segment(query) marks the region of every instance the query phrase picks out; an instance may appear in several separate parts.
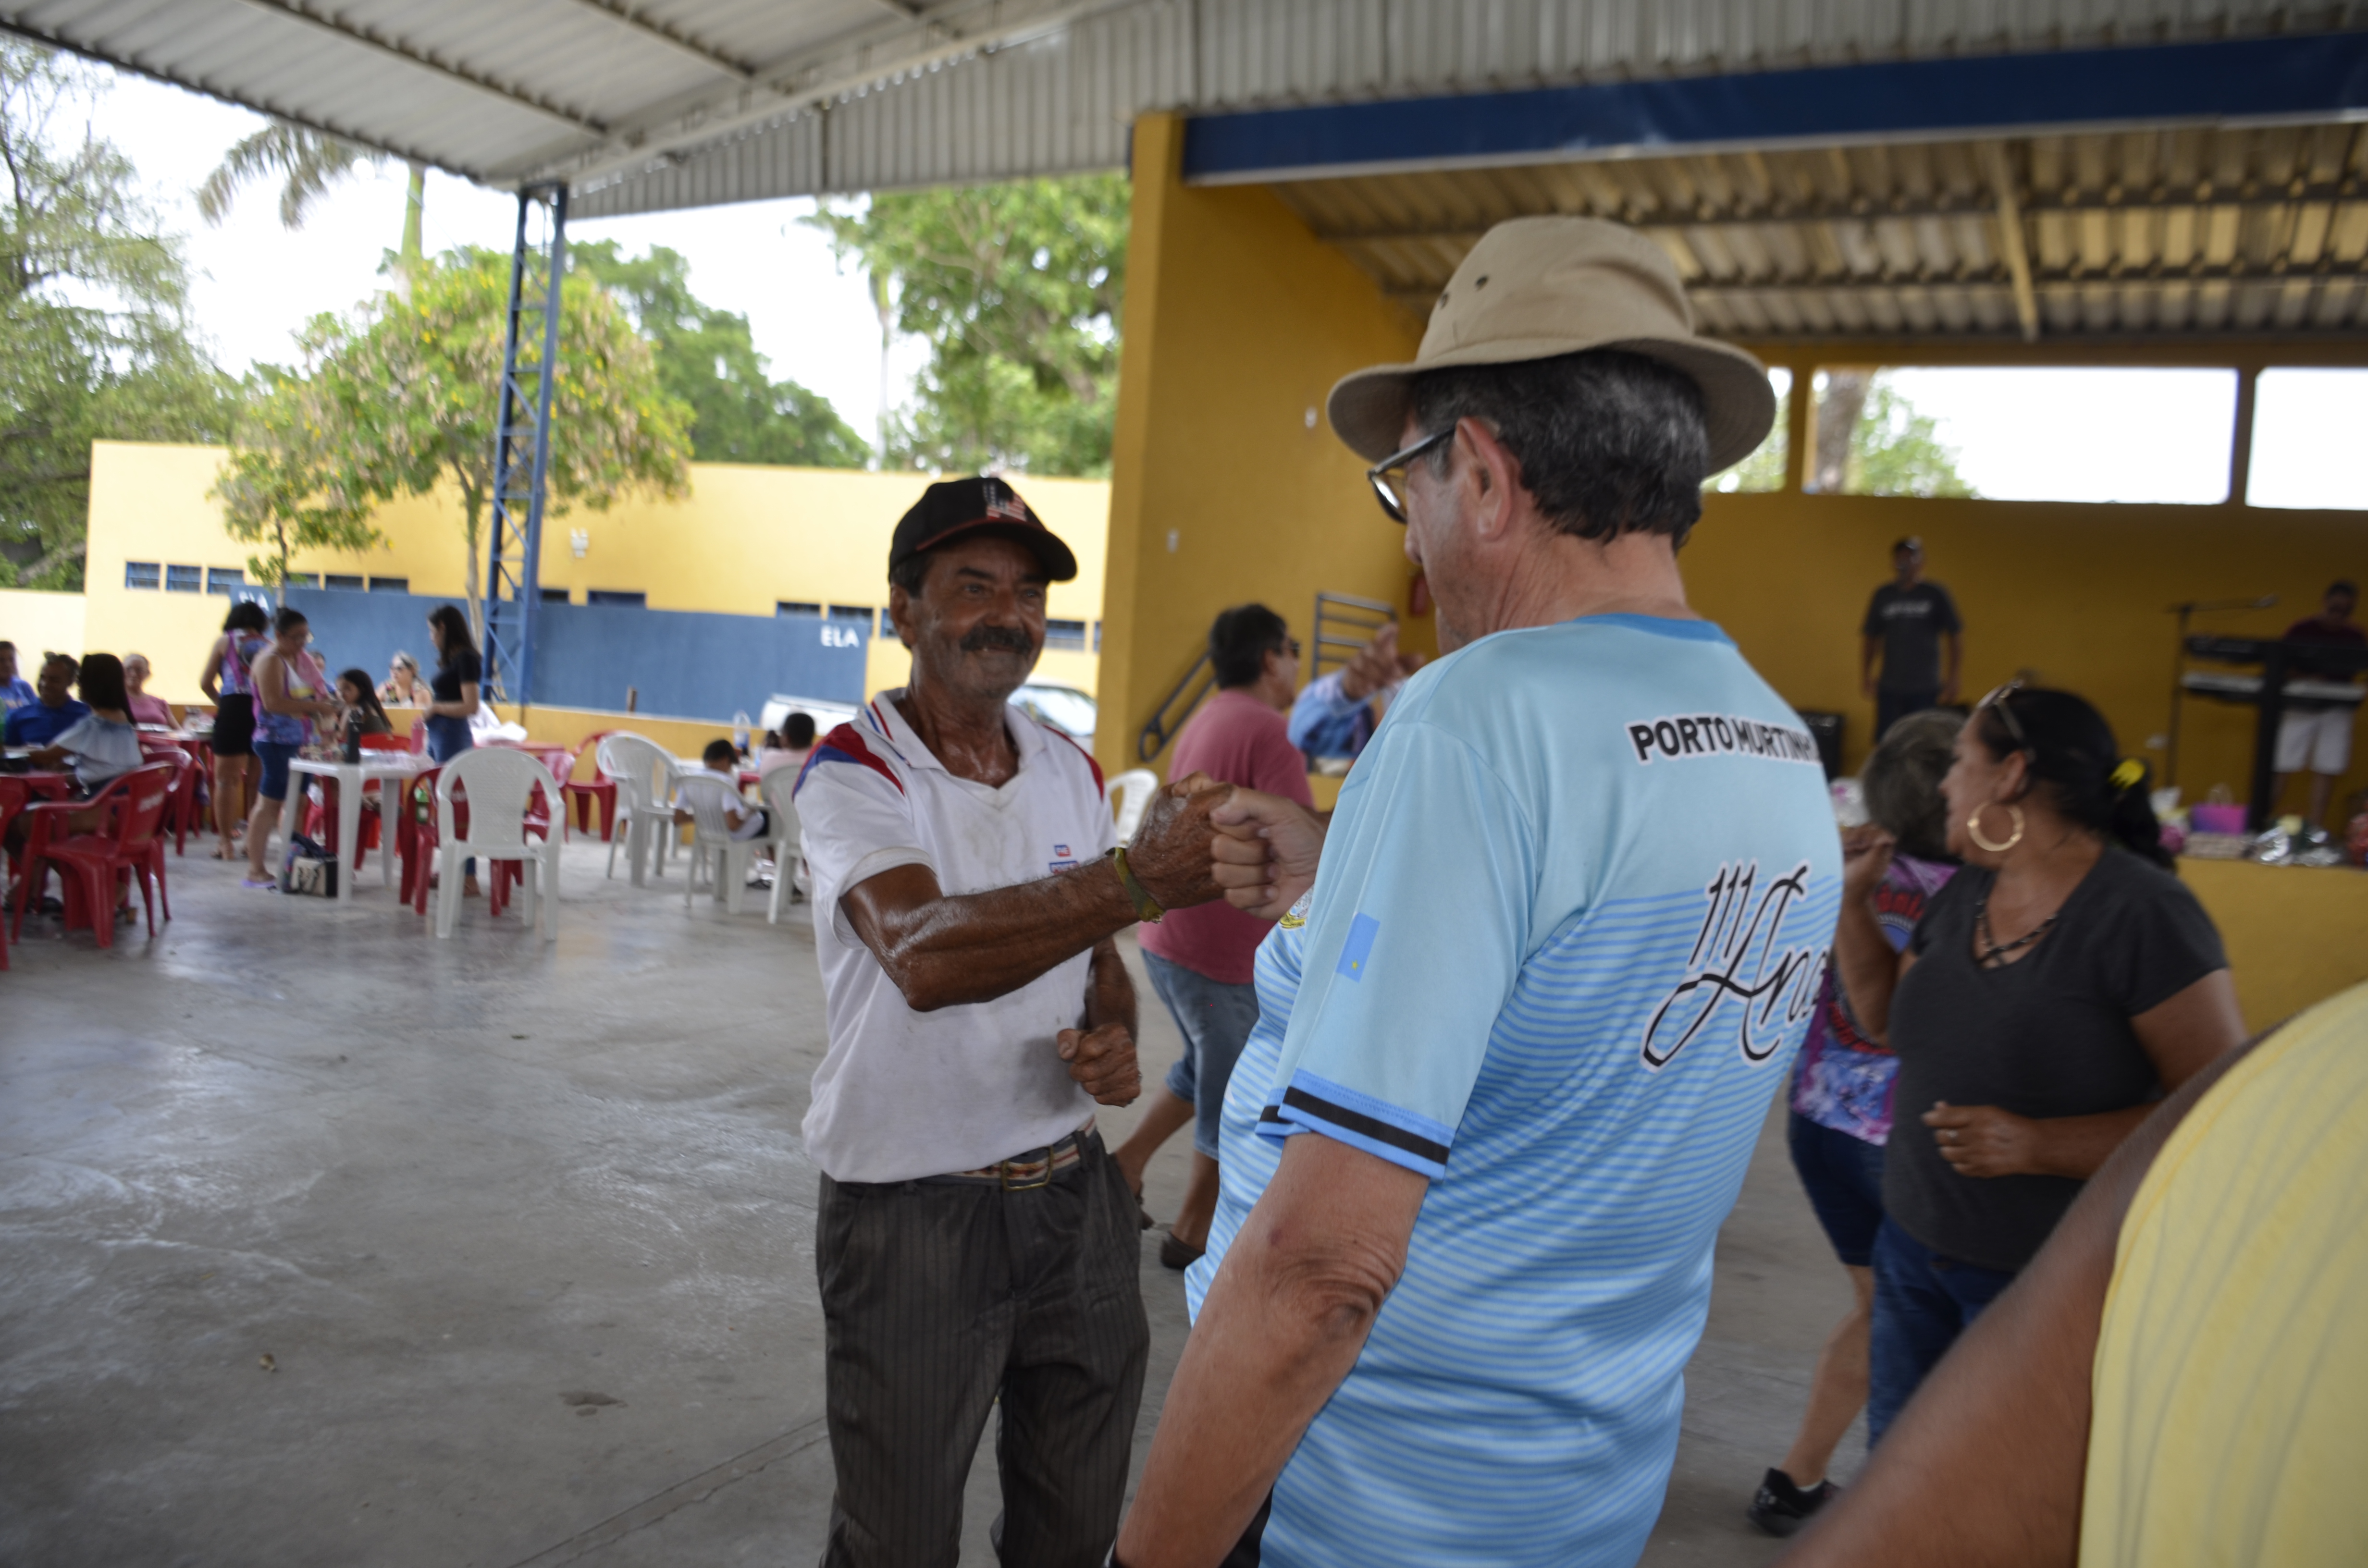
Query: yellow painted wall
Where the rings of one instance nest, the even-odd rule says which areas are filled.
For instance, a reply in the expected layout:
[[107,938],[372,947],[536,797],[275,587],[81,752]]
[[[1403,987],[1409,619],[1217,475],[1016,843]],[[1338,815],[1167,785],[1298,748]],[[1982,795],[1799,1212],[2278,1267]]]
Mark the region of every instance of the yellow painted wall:
[[[1136,121],[1133,212],[1111,497],[1106,625],[1097,751],[1106,772],[1137,766],[1136,733],[1203,650],[1208,625],[1217,610],[1255,597],[1281,612],[1306,642],[1315,593],[1330,590],[1406,604],[1411,569],[1402,556],[1402,531],[1380,511],[1361,476],[1362,464],[1336,439],[1321,412],[1326,392],[1346,369],[1411,356],[1417,340],[1408,323],[1337,252],[1319,243],[1273,193],[1258,187],[1188,188],[1180,183],[1180,122],[1158,114]],[[1421,646],[1428,628],[1412,628],[1407,642]]]
[[[577,510],[546,522],[541,574],[545,587],[566,587],[578,604],[587,588],[644,592],[651,608],[769,616],[780,600],[879,608],[886,602],[885,565],[893,526],[931,480],[928,475],[693,463],[689,496],[680,501],[623,500],[605,513]],[[219,448],[103,442],[95,444],[86,584],[88,646],[148,653],[157,675],[153,688],[174,701],[196,699],[198,672],[227,608],[220,597],[124,588],[127,560],[239,568],[255,548],[229,539],[208,492],[222,457]],[[291,561],[293,570],[407,577],[413,593],[461,596],[467,560],[458,498],[441,494],[391,503],[375,519],[385,542],[364,553],[302,552]],[[1078,579],[1052,588],[1048,614],[1091,623],[1100,619],[1110,485],[1106,482],[1020,477],[1018,488],[1079,558]],[[1037,677],[1095,691],[1099,665],[1089,651],[1047,650]],[[873,637],[866,672],[868,692],[903,684],[910,661],[893,638]],[[573,534],[584,532],[585,555],[575,554]]]
[[[1756,666],[1794,706],[1844,711],[1850,764],[1854,769],[1871,743],[1873,703],[1859,694],[1859,630],[1871,591],[1888,577],[1889,546],[1903,534],[1924,540],[1928,575],[1950,587],[1966,624],[1964,684],[1967,701],[2020,673],[2082,693],[2107,715],[2125,754],[2164,757],[2142,749],[2168,728],[2176,620],[2164,608],[2179,601],[2279,594],[2275,609],[2199,617],[2195,630],[2273,638],[2295,619],[2316,611],[2324,585],[2335,577],[2368,578],[2368,519],[2356,513],[2266,511],[2236,506],[2139,506],[1794,494],[1710,495],[1702,523],[1681,558],[1692,603],[1728,630]],[[2183,708],[2180,778],[2191,800],[2221,782],[2241,801],[2248,785],[2254,710],[2191,699]],[[2368,786],[2368,739],[2337,798]],[[2289,792],[2292,810],[2303,809],[2300,784]]]
[[2306,869],[2189,859],[2180,861],[2180,875],[2203,903],[2223,934],[2247,1028],[2260,1031],[2368,977],[2368,875],[2344,869]]
[[28,681],[35,680],[40,657],[46,652],[64,652],[79,657],[85,650],[86,603],[83,595],[29,590],[0,589],[0,640],[17,644],[20,676]]

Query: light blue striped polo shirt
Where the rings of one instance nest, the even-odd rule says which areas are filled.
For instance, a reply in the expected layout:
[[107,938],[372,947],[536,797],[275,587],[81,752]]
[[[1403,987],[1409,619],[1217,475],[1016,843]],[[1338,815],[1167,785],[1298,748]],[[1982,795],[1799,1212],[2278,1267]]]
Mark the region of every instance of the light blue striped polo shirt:
[[1262,1017],[1231,1080],[1222,1139],[1223,1192],[1206,1257],[1188,1277],[1193,1312],[1292,1133],[1319,1131],[1430,1177],[1405,1269],[1354,1369],[1312,1426],[1279,1482],[1261,1560],[1276,1565],[1629,1564],[1657,1517],[1678,1437],[1683,1372],[1707,1312],[1715,1232],[1736,1199],[1758,1129],[1809,1023],[1839,903],[1840,850],[1814,744],[1794,715],[1708,622],[1607,615],[1494,635],[1433,664],[1412,679],[1344,786],[1312,894],[1263,943],[1256,970]]

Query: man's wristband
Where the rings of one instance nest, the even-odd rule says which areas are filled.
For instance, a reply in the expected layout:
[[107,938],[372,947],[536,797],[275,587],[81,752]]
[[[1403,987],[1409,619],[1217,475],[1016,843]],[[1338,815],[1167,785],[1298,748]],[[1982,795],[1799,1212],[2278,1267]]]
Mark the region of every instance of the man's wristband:
[[1147,924],[1157,924],[1163,919],[1166,911],[1136,878],[1129,866],[1126,848],[1121,846],[1111,850],[1109,854],[1122,888],[1135,908],[1139,920]]

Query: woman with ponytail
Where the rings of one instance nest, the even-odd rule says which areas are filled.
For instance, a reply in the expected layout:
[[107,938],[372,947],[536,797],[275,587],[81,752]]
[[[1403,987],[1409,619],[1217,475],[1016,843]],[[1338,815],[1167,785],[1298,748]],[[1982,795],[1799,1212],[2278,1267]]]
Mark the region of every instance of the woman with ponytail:
[[1930,901],[1904,953],[1883,939],[1871,902],[1893,853],[1883,835],[1846,851],[1844,894],[1834,960],[1856,1019],[1897,1054],[1894,1131],[1884,1153],[1883,1223],[1875,1242],[1868,1420],[1874,1441],[1956,1337],[2033,1256],[2089,1176],[2161,1097],[2245,1037],[2223,949],[2207,914],[2176,877],[2147,797],[2146,765],[2121,757],[2105,719],[2079,696],[2010,683],[1986,697],[1960,733],[1941,791],[1948,807],[1948,849],[1965,868]]

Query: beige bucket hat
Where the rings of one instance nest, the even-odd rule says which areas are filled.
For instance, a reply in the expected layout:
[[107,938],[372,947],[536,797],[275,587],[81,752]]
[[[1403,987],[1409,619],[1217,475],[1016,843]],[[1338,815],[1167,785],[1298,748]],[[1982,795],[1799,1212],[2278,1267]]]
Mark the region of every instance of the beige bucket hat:
[[1764,367],[1748,352],[1697,335],[1692,312],[1670,260],[1655,243],[1622,225],[1583,217],[1529,217],[1502,222],[1486,233],[1456,269],[1437,301],[1415,362],[1363,369],[1340,380],[1328,395],[1327,416],[1345,443],[1372,462],[1399,449],[1416,375],[1435,369],[1529,361],[1591,349],[1621,349],[1663,360],[1693,378],[1702,392],[1713,473],[1740,460],[1759,446],[1772,426],[1776,403]]

